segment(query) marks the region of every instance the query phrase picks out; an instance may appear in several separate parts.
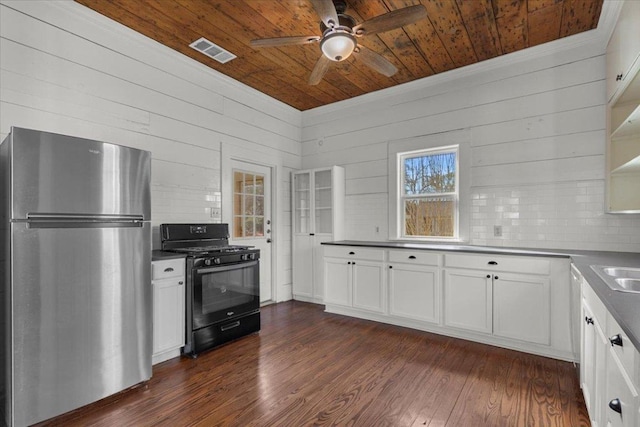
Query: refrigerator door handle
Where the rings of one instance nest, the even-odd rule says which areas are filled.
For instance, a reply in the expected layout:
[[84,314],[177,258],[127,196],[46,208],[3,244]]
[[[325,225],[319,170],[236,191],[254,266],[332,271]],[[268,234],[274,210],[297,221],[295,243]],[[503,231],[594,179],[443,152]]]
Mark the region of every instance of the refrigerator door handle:
[[27,221],[32,222],[36,221],[53,222],[136,222],[140,222],[144,221],[144,215],[121,215],[99,214],[84,214],[50,213],[28,213],[26,217]]

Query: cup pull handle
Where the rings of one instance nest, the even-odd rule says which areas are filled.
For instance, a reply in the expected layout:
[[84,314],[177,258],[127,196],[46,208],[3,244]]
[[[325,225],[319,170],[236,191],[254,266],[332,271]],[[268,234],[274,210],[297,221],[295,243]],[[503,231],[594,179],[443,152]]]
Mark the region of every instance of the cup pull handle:
[[411,259],[416,259],[416,257],[412,255],[407,258]]
[[622,412],[622,408],[620,400],[617,398],[612,400],[611,400],[608,405],[610,406],[608,407],[619,414],[623,413]]
[[172,272],[175,270],[171,267],[167,267],[169,268],[165,268],[164,271],[165,272]]

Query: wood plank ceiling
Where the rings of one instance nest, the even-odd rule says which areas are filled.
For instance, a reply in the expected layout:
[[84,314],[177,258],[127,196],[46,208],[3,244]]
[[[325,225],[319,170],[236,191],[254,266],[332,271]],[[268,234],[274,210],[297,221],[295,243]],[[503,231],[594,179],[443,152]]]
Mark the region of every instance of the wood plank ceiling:
[[[604,0],[348,0],[346,13],[354,18],[358,23],[400,8],[422,3],[427,10],[428,18],[402,28],[360,38],[358,42],[380,54],[399,69],[391,78],[380,75],[352,57],[340,63],[333,63],[322,81],[316,86],[308,85],[308,78],[321,52],[317,43],[275,48],[252,48],[249,44],[252,39],[304,35],[321,35],[318,16],[309,0],[75,0],[80,3],[132,29],[253,88],[300,110],[306,110],[429,76],[596,28]],[[189,44],[202,36],[237,55],[235,60],[222,64],[190,48]]]

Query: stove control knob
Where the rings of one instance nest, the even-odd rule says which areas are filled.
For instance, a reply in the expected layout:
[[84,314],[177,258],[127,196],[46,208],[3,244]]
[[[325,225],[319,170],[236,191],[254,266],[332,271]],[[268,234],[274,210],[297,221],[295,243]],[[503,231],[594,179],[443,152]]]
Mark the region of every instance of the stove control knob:
[[206,266],[210,266],[211,264],[211,259],[206,259],[205,258],[204,263]]
[[213,263],[216,264],[220,264],[221,262],[220,258],[213,258]]
[[243,261],[245,261],[249,259],[248,256],[248,254],[241,254],[240,260],[241,259]]
[[255,255],[256,254],[252,253],[248,255],[250,260],[255,260]]

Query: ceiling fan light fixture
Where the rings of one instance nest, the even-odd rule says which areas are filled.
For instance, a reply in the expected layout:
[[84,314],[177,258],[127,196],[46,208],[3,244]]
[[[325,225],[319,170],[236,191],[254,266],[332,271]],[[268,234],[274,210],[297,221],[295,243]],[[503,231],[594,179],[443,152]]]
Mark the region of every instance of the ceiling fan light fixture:
[[320,46],[323,53],[327,58],[333,61],[338,62],[345,60],[351,55],[356,47],[356,41],[354,36],[345,30],[332,30],[334,31],[327,35],[321,41]]

